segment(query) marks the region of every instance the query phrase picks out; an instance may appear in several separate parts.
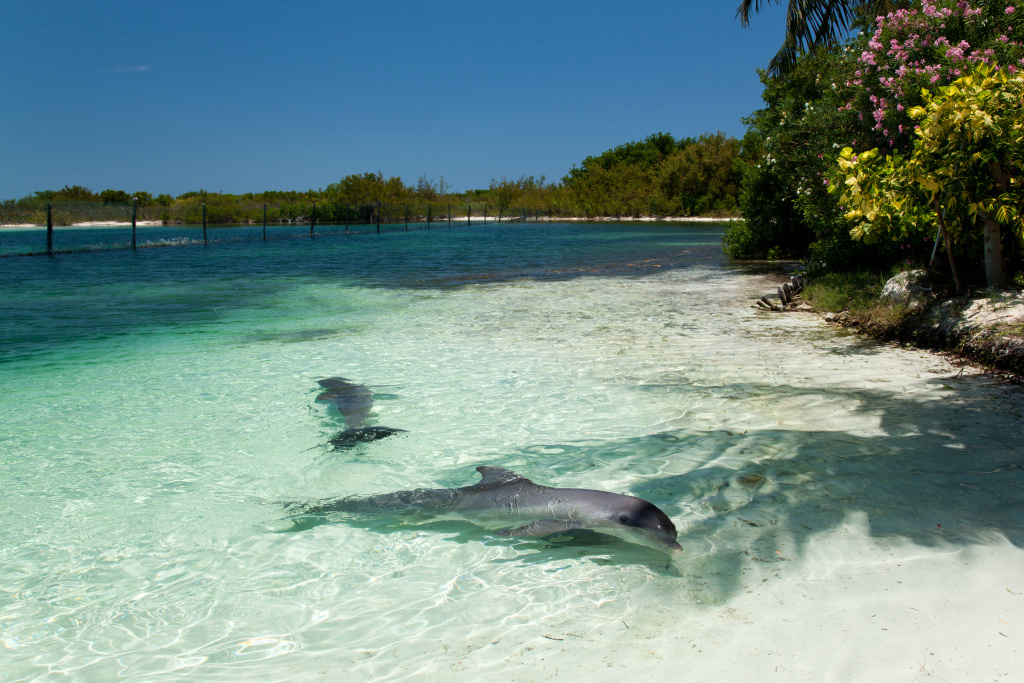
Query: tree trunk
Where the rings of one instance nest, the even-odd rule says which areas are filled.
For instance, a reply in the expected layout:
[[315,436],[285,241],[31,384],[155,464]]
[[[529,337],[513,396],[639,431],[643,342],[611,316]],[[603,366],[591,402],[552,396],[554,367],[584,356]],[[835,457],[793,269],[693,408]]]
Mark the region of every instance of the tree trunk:
[[1000,225],[989,217],[985,217],[984,232],[984,252],[986,279],[989,288],[1000,288],[1005,286],[1005,275],[1003,259],[1001,249],[1001,232]]
[[[979,211],[979,215],[984,221],[984,254],[986,277],[988,288],[1000,288],[1005,286],[1005,277],[1004,266],[1001,248],[1001,227],[985,212]],[[991,161],[990,167],[995,185],[1000,192],[1006,191],[1009,186],[1009,175],[998,161]]]

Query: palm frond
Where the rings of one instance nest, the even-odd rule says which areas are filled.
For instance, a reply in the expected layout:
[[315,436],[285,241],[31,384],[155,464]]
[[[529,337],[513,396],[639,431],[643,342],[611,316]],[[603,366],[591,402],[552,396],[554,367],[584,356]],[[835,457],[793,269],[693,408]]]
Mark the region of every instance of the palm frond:
[[[771,60],[768,71],[770,75],[779,76],[789,72],[801,53],[813,51],[818,48],[831,46],[845,38],[853,21],[861,11],[871,14],[883,14],[897,8],[909,6],[910,0],[788,0],[785,39],[778,52]],[[742,0],[735,14],[743,27],[748,27],[751,13],[759,13],[768,3],[781,4],[782,0]]]

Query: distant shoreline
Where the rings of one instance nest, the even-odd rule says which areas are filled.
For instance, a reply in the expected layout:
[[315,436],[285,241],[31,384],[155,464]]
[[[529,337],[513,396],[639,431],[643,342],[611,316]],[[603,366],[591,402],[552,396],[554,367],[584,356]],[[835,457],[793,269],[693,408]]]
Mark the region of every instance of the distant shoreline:
[[[64,230],[78,228],[113,227],[131,227],[132,223],[129,221],[125,222],[109,221],[86,221],[65,225],[54,225],[54,228]],[[0,224],[0,229],[7,228],[20,228],[27,229],[31,228],[46,229],[47,226],[34,223],[28,224],[20,223],[18,224]],[[150,226],[149,227],[164,225],[162,221],[151,221],[137,221],[135,226],[140,227]]]
[[661,217],[642,216],[640,217],[625,217],[605,216],[603,217],[574,217],[554,218],[540,217],[541,221],[557,222],[564,221],[601,222],[680,222],[713,223],[731,222],[741,220],[741,217],[704,217],[700,216],[686,217],[669,216]]
[[[674,216],[658,217],[643,216],[639,217],[621,217],[611,216],[589,217],[555,217],[539,216],[526,222],[668,222],[691,223],[720,223],[731,222],[742,219],[738,217],[678,217]],[[131,227],[131,221],[86,221],[65,225],[54,225],[55,228],[63,229],[106,227]],[[158,220],[136,221],[136,227],[164,226],[169,227],[180,226],[185,227],[191,224],[166,223]],[[45,229],[46,225],[34,224],[0,224],[0,228]],[[298,221],[276,222],[267,224],[278,226],[286,224],[293,225]],[[452,220],[463,222],[467,220],[467,216],[453,216]],[[485,223],[483,217],[473,217],[472,223]],[[517,218],[510,221],[508,217],[504,217],[500,222],[523,222]],[[491,215],[486,223],[499,223]],[[440,224],[445,222],[447,218],[441,218],[433,222]],[[211,224],[210,227],[216,227],[224,224]]]

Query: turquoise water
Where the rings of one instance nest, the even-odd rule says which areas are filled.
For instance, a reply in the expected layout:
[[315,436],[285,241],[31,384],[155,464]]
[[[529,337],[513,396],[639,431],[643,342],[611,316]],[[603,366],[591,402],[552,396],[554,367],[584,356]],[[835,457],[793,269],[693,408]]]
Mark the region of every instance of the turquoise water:
[[[753,595],[792,593],[795,579],[855,564],[876,567],[867,546],[900,558],[974,547],[996,548],[1007,577],[1021,575],[1024,538],[1021,402],[1012,390],[955,370],[921,352],[877,345],[832,330],[813,317],[762,314],[748,306],[751,296],[772,290],[779,277],[733,266],[720,253],[721,226],[552,225],[447,230],[3,259],[0,273],[0,680],[312,680],[330,676],[352,680],[547,678],[561,668],[612,681],[623,664],[652,675],[696,654],[689,640],[715,611],[735,608]],[[539,540],[499,538],[468,524],[336,519],[296,532],[281,502],[472,484],[477,464],[499,464],[547,485],[611,490],[649,498],[674,518],[686,553],[674,561],[655,550],[586,532]],[[338,374],[365,383],[375,392],[375,421],[409,433],[332,453],[323,445],[344,423],[315,400],[317,379]],[[721,636],[725,653],[750,649]]]

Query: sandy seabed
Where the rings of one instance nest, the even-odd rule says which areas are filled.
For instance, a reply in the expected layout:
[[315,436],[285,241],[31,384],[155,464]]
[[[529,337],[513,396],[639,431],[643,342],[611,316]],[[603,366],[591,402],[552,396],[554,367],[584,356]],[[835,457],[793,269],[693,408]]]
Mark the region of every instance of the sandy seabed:
[[[273,307],[253,307],[253,317],[215,318],[231,332],[197,347],[193,333],[154,337],[110,334],[112,348],[57,367],[34,361],[0,393],[9,438],[4,442],[0,586],[12,600],[0,600],[0,680],[107,680],[298,681],[326,680],[605,681],[1011,681],[1024,672],[1024,403],[1020,389],[914,349],[883,345],[831,328],[815,315],[763,313],[749,308],[750,299],[776,287],[777,277],[738,276],[716,266],[635,277],[521,281],[432,292],[361,291],[320,282],[287,290]],[[685,552],[674,558],[631,544],[558,538],[509,543],[472,530],[332,524],[285,535],[277,501],[469,483],[476,464],[504,464],[546,485],[601,488],[643,496],[666,506]],[[382,423],[409,429],[408,435],[351,455],[318,453],[312,378],[348,372],[398,388],[377,403]],[[162,304],[202,291],[176,279],[144,296]],[[48,453],[68,454],[49,469],[39,466]],[[113,317],[122,310],[93,295]],[[296,326],[272,322],[287,311]]]
[[[674,516],[685,552],[664,566],[677,580],[656,579],[633,593],[628,605],[595,592],[590,624],[549,614],[527,638],[521,633],[436,654],[438,659],[402,673],[431,679],[539,681],[580,678],[590,681],[655,680],[878,681],[1024,681],[1024,398],[1020,389],[927,352],[878,344],[856,335],[828,330],[814,314],[779,315],[739,310],[691,337],[680,372],[705,394],[691,409],[684,405],[678,420],[696,432],[678,432],[695,467],[679,469],[672,480],[691,490],[684,514]],[[642,340],[646,327],[708,313],[673,304],[673,286],[646,285],[646,299],[667,302],[649,318],[623,323],[623,339]],[[748,279],[734,292],[715,291],[708,306],[739,306],[733,295],[751,296],[774,282],[769,278],[761,285]],[[765,345],[750,342],[767,335],[775,340]]]

